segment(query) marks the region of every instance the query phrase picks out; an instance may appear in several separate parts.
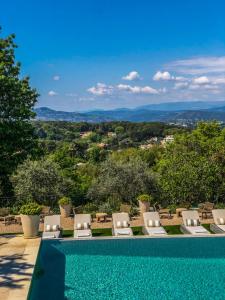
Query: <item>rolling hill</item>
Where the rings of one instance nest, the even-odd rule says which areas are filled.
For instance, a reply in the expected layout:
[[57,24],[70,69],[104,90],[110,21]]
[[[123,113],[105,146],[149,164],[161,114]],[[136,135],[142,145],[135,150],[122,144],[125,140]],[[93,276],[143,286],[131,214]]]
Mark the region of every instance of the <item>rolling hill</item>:
[[37,108],[35,109],[36,115],[36,119],[41,120],[83,122],[90,122],[94,123],[98,122],[121,121],[141,122],[148,121],[177,122],[177,121],[184,122],[195,122],[201,120],[216,120],[225,122],[225,102],[187,102],[185,103],[178,102],[174,103],[169,103],[155,104],[134,108],[136,109],[130,109],[124,108],[112,110],[99,110],[81,113],[79,112],[72,112],[58,111],[45,107]]

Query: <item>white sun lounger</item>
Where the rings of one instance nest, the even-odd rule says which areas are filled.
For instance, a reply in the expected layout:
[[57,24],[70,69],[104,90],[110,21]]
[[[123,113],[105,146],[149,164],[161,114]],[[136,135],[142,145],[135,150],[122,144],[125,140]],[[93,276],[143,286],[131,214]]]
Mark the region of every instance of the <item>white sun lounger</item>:
[[218,233],[225,234],[225,225],[220,224],[220,219],[221,219],[225,220],[225,209],[216,209],[212,210],[212,212],[213,218],[215,223],[210,225],[210,229],[215,233]]
[[113,222],[112,231],[113,235],[118,237],[133,236],[133,232],[131,228],[129,227],[129,223],[130,221],[128,213],[114,213],[113,215],[112,213],[112,218]]
[[188,226],[187,224],[187,220],[198,220],[199,225],[200,223],[200,221],[198,212],[193,210],[189,210],[185,211],[182,211],[183,224],[180,227],[181,231],[185,234],[199,235],[210,234],[209,230],[208,232],[202,225],[193,226],[195,225]]
[[160,218],[158,212],[147,212],[143,213],[144,224],[143,229],[142,229],[144,234],[147,235],[153,236],[154,235],[161,235],[159,236],[167,235],[167,233],[163,227],[161,226],[149,226],[149,222],[151,219],[154,223],[154,221],[159,221],[160,223]]
[[[49,216],[45,216],[44,221],[44,230],[42,235],[42,239],[48,239],[55,238],[59,238],[61,234],[61,226],[60,215],[53,215]],[[58,229],[53,231],[52,229],[54,226],[58,227]]]
[[91,215],[89,214],[76,214],[74,218],[74,238],[91,238],[92,236],[91,227],[90,229],[91,223]]

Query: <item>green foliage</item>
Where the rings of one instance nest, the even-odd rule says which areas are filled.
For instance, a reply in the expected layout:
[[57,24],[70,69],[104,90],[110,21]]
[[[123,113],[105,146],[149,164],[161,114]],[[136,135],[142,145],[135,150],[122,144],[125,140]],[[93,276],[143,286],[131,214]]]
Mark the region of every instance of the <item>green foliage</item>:
[[68,197],[61,197],[63,198],[59,199],[58,203],[60,206],[67,205],[71,204],[71,199]]
[[30,203],[25,204],[22,206],[21,206],[20,210],[20,214],[25,215],[39,215],[41,212],[42,208],[43,207],[34,202],[30,202]]
[[20,64],[16,62],[14,51],[16,47],[14,41],[15,35],[11,35],[5,38],[0,38],[0,171],[0,189],[3,195],[9,195],[11,192],[11,185],[9,179],[10,174],[14,171],[19,163],[23,162],[29,154],[35,154],[37,146],[35,139],[33,126],[30,121],[34,116],[33,108],[37,100],[38,95],[35,89],[30,88],[29,78],[21,78],[20,71]]
[[46,159],[41,160],[37,161],[26,160],[23,164],[19,165],[16,171],[13,175],[11,179],[14,187],[14,190],[18,200],[21,202],[28,199],[35,199],[39,204],[50,205],[54,204],[59,198],[66,194],[69,194],[72,184],[70,180],[62,176],[59,166],[51,161]]
[[88,196],[91,200],[96,201],[100,203],[105,201],[111,197],[115,199],[119,199],[123,202],[130,203],[135,203],[137,196],[143,193],[153,193],[153,194],[157,192],[157,185],[155,176],[148,167],[147,164],[140,160],[134,160],[124,163],[120,161],[114,161],[113,159],[109,159],[101,164],[101,168],[99,174],[92,184],[88,191]]
[[158,162],[157,166],[157,170],[160,175],[159,183],[161,188],[162,197],[172,203],[185,202],[196,203],[208,201],[215,202],[220,201],[224,201],[225,191],[225,183],[224,179],[225,171],[225,138],[224,131],[219,124],[215,122],[209,123],[201,123],[191,133],[178,135],[175,140],[175,142],[167,146],[162,157]]
[[137,199],[138,201],[147,202],[151,202],[152,200],[152,199],[151,195],[146,194],[142,194],[138,196]]

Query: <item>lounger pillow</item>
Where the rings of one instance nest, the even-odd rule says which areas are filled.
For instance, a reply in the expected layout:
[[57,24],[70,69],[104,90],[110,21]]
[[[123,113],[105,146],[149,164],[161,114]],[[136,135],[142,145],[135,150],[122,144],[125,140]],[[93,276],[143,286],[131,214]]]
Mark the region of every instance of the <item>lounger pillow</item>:
[[83,224],[83,229],[89,229],[89,223],[85,222]]
[[90,228],[90,224],[87,222],[83,222],[85,223],[77,223],[76,228],[78,230],[89,229]]
[[81,223],[77,223],[76,228],[79,230],[83,229],[82,228],[82,224]]
[[45,228],[45,232],[58,231],[59,229],[59,225],[52,225],[46,224]]
[[187,219],[186,221],[186,225],[189,226],[199,226],[200,224],[199,220],[197,219]]
[[116,224],[117,229],[118,228],[122,228],[122,222],[121,221],[117,221]]
[[59,225],[52,225],[52,231],[58,231],[59,229]]
[[47,224],[46,223],[45,230],[46,232],[50,232],[51,230],[51,225]]
[[129,225],[127,221],[124,220],[123,223],[123,228],[128,228]]
[[151,227],[160,227],[161,225],[160,220],[148,220],[148,226]]
[[125,221],[117,221],[116,223],[116,227],[119,228],[128,228],[129,226],[129,225],[128,221],[124,220]]
[[225,225],[225,219],[223,218],[218,218],[218,224],[221,225]]

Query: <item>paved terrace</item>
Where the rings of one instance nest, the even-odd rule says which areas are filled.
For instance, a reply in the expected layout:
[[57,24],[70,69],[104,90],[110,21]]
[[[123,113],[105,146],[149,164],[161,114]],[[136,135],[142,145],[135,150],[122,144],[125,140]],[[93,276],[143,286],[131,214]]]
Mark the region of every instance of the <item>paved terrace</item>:
[[27,297],[31,281],[33,270],[35,264],[40,242],[40,238],[28,240],[24,240],[22,236],[5,236],[0,238],[0,299],[9,300],[23,300],[27,299]]

